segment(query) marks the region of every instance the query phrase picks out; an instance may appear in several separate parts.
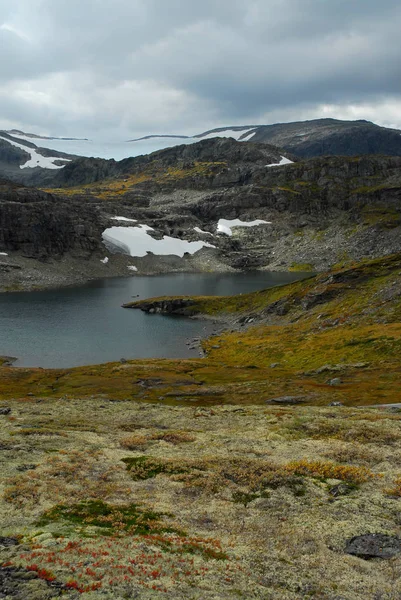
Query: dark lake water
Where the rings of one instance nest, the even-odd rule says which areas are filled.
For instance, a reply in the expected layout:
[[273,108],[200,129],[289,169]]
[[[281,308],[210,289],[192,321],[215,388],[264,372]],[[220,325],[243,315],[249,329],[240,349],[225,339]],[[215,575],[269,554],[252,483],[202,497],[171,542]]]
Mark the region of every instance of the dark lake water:
[[0,355],[19,357],[14,366],[67,367],[113,361],[123,358],[171,358],[196,357],[199,351],[187,349],[186,341],[212,332],[213,323],[181,318],[146,314],[141,311],[121,308],[121,304],[130,301],[137,294],[142,299],[163,295],[227,295],[250,292],[298,280],[306,275],[298,273],[279,273],[256,272],[241,274],[172,274],[160,276],[107,279],[93,282],[83,286],[39,292],[13,293],[0,294]]

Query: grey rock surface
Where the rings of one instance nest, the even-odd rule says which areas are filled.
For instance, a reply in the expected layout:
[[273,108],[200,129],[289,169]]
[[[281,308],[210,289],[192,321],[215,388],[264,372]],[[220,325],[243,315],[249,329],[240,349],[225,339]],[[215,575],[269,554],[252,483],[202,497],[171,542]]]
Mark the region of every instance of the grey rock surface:
[[379,533],[371,533],[353,537],[346,544],[345,552],[365,559],[379,558],[384,559],[389,559],[401,553],[401,539],[395,536],[391,536]]

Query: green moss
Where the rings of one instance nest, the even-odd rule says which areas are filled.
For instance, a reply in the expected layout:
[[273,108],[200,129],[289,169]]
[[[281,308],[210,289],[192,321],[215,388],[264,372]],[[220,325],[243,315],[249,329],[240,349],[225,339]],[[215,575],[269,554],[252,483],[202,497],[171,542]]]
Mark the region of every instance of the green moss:
[[39,527],[57,521],[66,521],[75,525],[90,526],[94,526],[106,530],[106,534],[115,531],[127,531],[133,535],[147,535],[153,533],[158,533],[172,530],[163,526],[160,520],[163,515],[152,511],[142,509],[137,504],[118,505],[114,505],[106,503],[100,500],[88,500],[70,506],[62,505],[57,505],[45,513],[38,523]]
[[122,459],[131,475],[134,480],[144,480],[152,478],[160,474],[177,474],[186,472],[187,468],[183,465],[178,466],[174,461],[164,460],[146,456],[139,457],[130,457]]

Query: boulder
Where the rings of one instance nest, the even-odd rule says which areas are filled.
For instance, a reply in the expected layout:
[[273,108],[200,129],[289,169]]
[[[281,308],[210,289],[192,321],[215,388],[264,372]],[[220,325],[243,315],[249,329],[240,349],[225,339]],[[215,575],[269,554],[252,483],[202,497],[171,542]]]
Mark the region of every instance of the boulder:
[[284,396],[280,397],[273,398],[266,400],[267,405],[268,404],[272,403],[273,404],[284,404],[293,405],[305,402],[308,400],[305,396]]
[[365,559],[381,558],[382,559],[389,559],[401,553],[401,539],[397,537],[379,533],[370,533],[351,538],[347,543],[345,550],[346,553],[352,555]]

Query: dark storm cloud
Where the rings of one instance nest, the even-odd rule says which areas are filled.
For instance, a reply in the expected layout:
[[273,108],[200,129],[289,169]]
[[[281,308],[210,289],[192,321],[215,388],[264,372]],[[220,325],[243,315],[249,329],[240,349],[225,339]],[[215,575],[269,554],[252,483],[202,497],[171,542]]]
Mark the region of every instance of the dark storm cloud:
[[0,67],[0,121],[38,130],[80,134],[144,132],[185,130],[195,132],[211,125],[267,120],[273,114],[284,120],[291,114],[318,116],[322,105],[334,105],[343,115],[357,104],[369,104],[368,119],[380,114],[382,120],[393,118],[401,102],[401,36],[401,6],[397,0],[347,0],[175,0],[0,0],[0,41],[2,52]]

